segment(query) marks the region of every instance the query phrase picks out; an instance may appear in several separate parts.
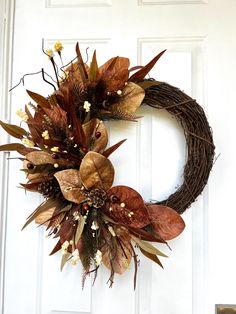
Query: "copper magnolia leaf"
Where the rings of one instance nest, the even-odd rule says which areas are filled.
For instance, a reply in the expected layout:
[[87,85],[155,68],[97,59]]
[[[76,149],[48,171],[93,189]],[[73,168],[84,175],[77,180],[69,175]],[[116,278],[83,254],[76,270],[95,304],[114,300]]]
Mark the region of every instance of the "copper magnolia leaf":
[[47,99],[41,95],[31,91],[27,90],[26,90],[28,94],[38,105],[38,106],[43,108],[45,107],[49,107],[49,103]]
[[167,256],[151,244],[148,242],[146,242],[132,235],[131,236],[131,237],[133,240],[135,242],[144,250],[149,253],[152,254],[164,257],[168,257]]
[[49,219],[52,218],[53,214],[55,210],[55,208],[51,207],[53,208],[48,209],[48,210],[43,212],[38,215],[35,219],[36,224],[40,224],[39,225],[43,224],[48,223]]
[[94,152],[88,152],[83,159],[81,163],[80,170],[80,176],[82,183],[85,187],[86,189],[91,190],[89,189],[100,188],[106,190],[108,190],[112,185],[114,178],[114,170],[113,166],[110,161],[102,155],[98,153]]
[[22,139],[24,137],[22,136],[27,136],[28,133],[22,128],[16,125],[8,124],[9,123],[4,123],[4,122],[0,120],[0,124],[3,129],[10,135],[16,138]]
[[106,215],[112,219],[117,223],[136,228],[140,228],[144,227],[150,223],[148,214],[147,209],[141,196],[138,192],[131,188],[126,186],[115,186],[110,189],[107,194],[110,201],[106,203],[106,207],[105,209]]
[[99,83],[105,87],[105,91],[114,92],[118,90],[122,89],[125,83],[128,79],[129,74],[128,70],[129,64],[129,59],[127,58],[120,57],[116,57],[107,61],[104,65],[99,68],[100,79]]
[[158,235],[165,240],[170,240],[176,237],[184,230],[185,226],[185,224],[182,218],[176,211],[169,207],[161,205],[150,205],[148,207],[147,206],[148,212],[154,232]]
[[74,169],[66,169],[68,170],[63,170],[56,173],[54,175],[58,182],[60,186],[61,191],[65,199],[66,199],[72,202],[79,204],[85,200],[86,198],[81,189],[82,185],[80,177],[80,173],[78,170]]
[[126,114],[133,114],[141,104],[144,98],[145,94],[144,90],[139,86],[135,83],[129,82],[124,88],[122,91],[122,96],[118,102],[110,106],[109,109],[112,113],[115,113],[116,111],[125,113]]
[[106,239],[106,244],[101,248],[102,256],[102,261],[105,266],[109,269],[111,269],[116,273],[120,274],[124,273],[127,269],[131,261],[132,255],[132,251],[131,246],[130,237],[123,236],[119,236],[114,238],[110,233],[104,233],[105,241]]
[[[95,119],[92,119],[88,122],[82,125],[85,134],[87,147],[91,150],[100,153],[102,153],[106,147],[108,142],[108,134],[105,126],[103,122],[98,119],[94,118]],[[97,134],[101,135],[97,139]]]

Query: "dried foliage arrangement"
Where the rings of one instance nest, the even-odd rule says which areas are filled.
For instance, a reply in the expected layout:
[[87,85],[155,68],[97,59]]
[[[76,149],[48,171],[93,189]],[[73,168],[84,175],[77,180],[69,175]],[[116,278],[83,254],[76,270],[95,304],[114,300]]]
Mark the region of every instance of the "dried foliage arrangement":
[[[78,44],[76,46],[76,58],[66,66],[62,66],[59,71],[55,59],[54,51],[61,57],[63,46],[57,41],[53,50],[42,51],[50,58],[55,74],[56,87],[53,81],[46,80],[44,70],[41,75],[45,81],[53,86],[54,92],[47,97],[28,90],[27,92],[33,101],[26,105],[24,111],[19,109],[18,114],[26,125],[26,129],[0,121],[1,127],[12,136],[21,140],[21,143],[12,143],[0,146],[0,151],[15,151],[22,155],[23,167],[28,182],[20,184],[25,190],[41,193],[45,199],[28,218],[23,228],[33,221],[40,225],[45,225],[49,235],[59,239],[51,254],[62,251],[61,269],[69,260],[74,266],[80,258],[84,270],[83,283],[87,275],[94,273],[94,279],[102,262],[110,270],[109,283],[113,284],[115,274],[123,274],[133,259],[135,267],[134,282],[135,287],[138,264],[138,260],[134,246],[138,247],[143,255],[162,267],[160,257],[167,256],[149,242],[168,244],[167,241],[176,237],[183,231],[185,224],[180,214],[191,204],[202,191],[207,181],[214,157],[214,146],[210,127],[203,110],[194,100],[176,88],[164,83],[146,79],[146,76],[164,52],[159,54],[145,66],[129,69],[129,58],[115,57],[98,67],[95,50],[90,66],[84,63]],[[146,203],[138,192],[125,185],[113,186],[115,172],[109,156],[117,150],[124,140],[108,148],[108,134],[103,121],[111,119],[135,121],[139,117],[135,115],[136,109],[143,104],[169,111],[182,124],[186,137],[188,152],[188,158],[184,172],[184,184],[166,200],[158,203]]]

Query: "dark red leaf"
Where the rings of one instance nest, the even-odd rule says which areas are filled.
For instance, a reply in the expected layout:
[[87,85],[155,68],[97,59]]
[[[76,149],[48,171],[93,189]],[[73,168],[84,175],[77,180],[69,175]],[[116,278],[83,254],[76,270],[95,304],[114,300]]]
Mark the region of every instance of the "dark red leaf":
[[117,149],[127,140],[125,139],[123,140],[122,140],[109,148],[103,152],[103,156],[105,156],[107,158]]

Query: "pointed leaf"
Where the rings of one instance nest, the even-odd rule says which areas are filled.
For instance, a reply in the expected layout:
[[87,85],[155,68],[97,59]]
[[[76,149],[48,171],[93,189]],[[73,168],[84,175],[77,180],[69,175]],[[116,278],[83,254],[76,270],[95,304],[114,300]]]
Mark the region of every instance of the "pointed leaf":
[[[88,146],[90,150],[100,153],[102,153],[106,147],[108,142],[108,134],[105,126],[103,122],[98,119],[94,118],[95,119],[92,119],[88,122],[82,125],[85,135],[87,148]],[[99,132],[100,133],[100,137],[96,138],[96,134]]]
[[165,240],[170,240],[176,237],[184,230],[185,226],[185,224],[182,218],[176,211],[169,207],[161,205],[149,205],[148,207],[147,205],[148,212],[154,232],[158,235]]
[[[117,223],[125,225],[136,228],[141,228],[149,224],[150,222],[148,214],[147,209],[141,196],[138,192],[131,188],[126,186],[115,186],[110,189],[107,193],[109,200],[106,204],[106,206],[104,209],[106,215],[112,219]],[[116,201],[113,199],[116,198]]]
[[125,139],[123,140],[122,140],[114,145],[107,149],[103,152],[103,156],[105,156],[107,158],[117,149],[127,140]]
[[43,108],[46,107],[46,108],[50,106],[50,105],[47,99],[41,95],[31,91],[27,90],[26,90],[28,94],[38,105],[38,106]]
[[83,82],[85,82],[87,80],[88,76],[87,71],[86,71],[82,56],[80,50],[78,41],[76,45],[76,50],[78,62],[78,65],[81,77]]
[[48,222],[52,217],[55,210],[55,208],[53,207],[43,212],[36,216],[35,221],[35,223],[41,225],[47,223],[48,223]]
[[161,52],[155,57],[145,66],[135,73],[129,78],[129,81],[136,82],[134,83],[139,82],[143,80],[147,74],[148,74],[155,64],[163,54],[166,50],[165,50]]
[[80,173],[78,170],[74,169],[66,169],[68,170],[63,170],[56,173],[54,175],[58,182],[60,186],[61,191],[65,199],[66,199],[72,202],[79,204],[85,200],[86,198],[81,189],[82,186],[80,177]]
[[83,159],[81,163],[80,170],[80,176],[82,183],[85,187],[86,189],[91,190],[89,189],[100,188],[106,190],[108,190],[112,185],[114,178],[114,170],[113,166],[110,161],[102,155],[98,153],[94,152],[88,152]]
[[22,139],[24,137],[22,136],[27,136],[28,134],[24,129],[16,125],[8,124],[9,123],[4,123],[4,122],[0,120],[0,124],[3,129],[10,135],[16,138]]
[[140,247],[140,251],[143,252],[141,253],[151,260],[157,264],[161,267],[163,268],[163,266],[159,259],[156,255],[149,253],[148,252],[144,250]]
[[60,240],[59,240],[56,245],[53,249],[49,255],[51,256],[52,255],[59,251],[61,248],[61,244]]
[[151,244],[142,240],[141,240],[138,238],[132,235],[131,236],[131,237],[142,249],[151,254],[158,255],[158,256],[167,257],[167,256]]
[[84,216],[81,215],[79,219],[76,231],[75,238],[75,246],[77,247],[79,241],[81,237],[84,227],[85,224],[85,220]]
[[163,83],[158,81],[152,80],[145,80],[136,84],[138,85],[145,90],[146,89],[153,86],[157,86],[162,84]]
[[124,88],[122,92],[122,96],[118,102],[110,106],[109,109],[112,113],[115,113],[116,111],[121,112],[127,114],[133,114],[141,104],[144,98],[145,94],[144,90],[139,86],[135,83],[129,82]]
[[0,151],[17,151],[21,149],[25,148],[25,146],[21,144],[17,143],[10,143],[12,144],[8,144],[2,145],[0,147]]
[[61,260],[61,268],[60,266],[61,271],[62,271],[66,263],[69,259],[71,255],[70,253],[65,253],[67,254],[63,254]]
[[90,65],[89,75],[89,79],[91,82],[95,82],[97,78],[98,74],[98,68],[96,56],[96,51],[95,49],[93,56],[92,61]]

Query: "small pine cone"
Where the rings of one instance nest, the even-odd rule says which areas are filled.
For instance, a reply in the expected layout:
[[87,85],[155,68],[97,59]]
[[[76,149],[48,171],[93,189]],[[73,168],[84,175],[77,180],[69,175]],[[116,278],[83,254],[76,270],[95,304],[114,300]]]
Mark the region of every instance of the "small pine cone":
[[54,178],[51,179],[47,181],[45,181],[40,184],[38,188],[38,192],[42,194],[45,198],[63,198],[63,194],[61,192],[60,187],[56,179]]
[[96,208],[100,208],[104,205],[107,198],[106,192],[104,190],[100,189],[94,189],[89,192],[86,193],[87,199],[88,199],[87,203],[91,206],[95,207]]

